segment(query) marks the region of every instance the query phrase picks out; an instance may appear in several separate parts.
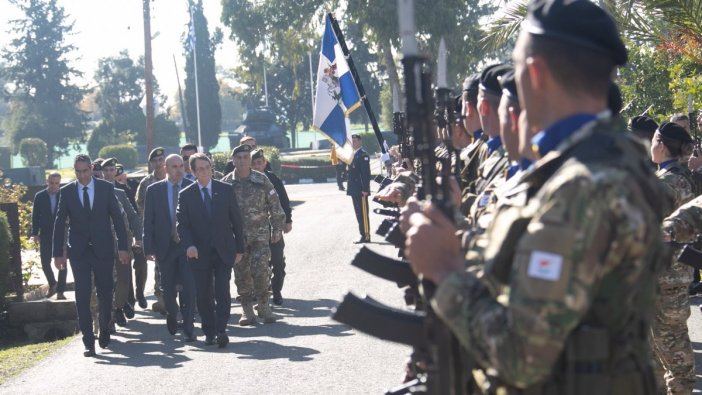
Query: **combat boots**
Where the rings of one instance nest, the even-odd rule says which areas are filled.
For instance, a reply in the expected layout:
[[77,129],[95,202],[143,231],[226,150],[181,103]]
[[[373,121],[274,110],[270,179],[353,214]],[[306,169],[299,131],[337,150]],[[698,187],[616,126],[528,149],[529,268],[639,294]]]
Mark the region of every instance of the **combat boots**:
[[261,300],[257,306],[258,316],[262,319],[264,323],[273,323],[277,321],[277,317],[275,317],[268,303],[268,298]]
[[254,313],[252,304],[248,303],[246,304],[242,304],[243,313],[239,321],[239,325],[242,326],[254,325],[257,321],[255,313]]

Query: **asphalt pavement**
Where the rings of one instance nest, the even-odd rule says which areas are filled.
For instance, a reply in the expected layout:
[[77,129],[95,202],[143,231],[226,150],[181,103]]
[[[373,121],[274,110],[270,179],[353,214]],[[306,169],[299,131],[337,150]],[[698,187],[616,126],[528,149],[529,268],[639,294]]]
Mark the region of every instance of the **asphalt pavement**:
[[[375,278],[351,266],[350,262],[359,247],[352,243],[359,237],[351,200],[332,183],[287,186],[294,207],[292,232],[286,235],[287,275],[283,291],[284,305],[273,310],[282,320],[273,324],[242,327],[236,325],[242,310],[234,300],[231,322],[228,328],[231,343],[224,349],[204,345],[204,337],[198,329],[199,341],[185,344],[180,335],[174,337],[168,334],[163,316],[148,310],[137,309],[135,320],[130,321],[127,328],[119,328],[108,349],[97,348],[96,358],[82,357],[83,347],[79,336],[65,347],[0,388],[1,394],[136,393],[153,394],[178,393],[220,394],[377,394],[399,383],[410,348],[370,338],[332,320],[329,315],[347,290],[351,290],[360,295],[368,294],[379,300],[397,307],[403,306],[402,293],[394,284]],[[389,255],[395,250],[375,237],[371,248]],[[371,213],[371,228],[376,229],[381,219]],[[232,295],[236,295],[232,279]]]

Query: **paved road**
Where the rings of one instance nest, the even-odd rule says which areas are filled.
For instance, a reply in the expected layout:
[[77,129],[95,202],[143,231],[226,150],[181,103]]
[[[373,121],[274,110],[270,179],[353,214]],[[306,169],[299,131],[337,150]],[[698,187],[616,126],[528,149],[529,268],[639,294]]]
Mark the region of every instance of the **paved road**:
[[[394,285],[367,275],[349,264],[358,247],[352,243],[358,236],[350,198],[337,190],[335,184],[291,185],[288,189],[295,206],[293,232],[286,236],[288,272],[284,289],[285,304],[274,311],[283,318],[279,323],[245,328],[229,325],[230,344],[224,351],[200,342],[187,344],[167,333],[164,319],[149,311],[137,311],[137,319],[130,322],[126,330],[120,329],[107,350],[98,349],[98,358],[84,358],[79,338],[19,377],[0,387],[2,394],[45,394],[84,393],[97,390],[108,393],[220,393],[255,394],[267,393],[288,394],[376,394],[398,383],[409,348],[370,338],[330,319],[331,311],[346,290],[352,289],[359,294],[367,293],[389,304],[402,306],[402,294]],[[232,324],[238,322],[241,311],[238,304],[233,304]],[[388,245],[374,244],[373,248],[390,254],[392,250]],[[372,229],[376,228],[380,220],[372,216]]]
[[[372,277],[348,265],[358,247],[350,242],[358,238],[350,199],[336,189],[335,184],[290,185],[288,189],[295,206],[293,233],[286,235],[288,271],[284,291],[285,305],[274,310],[283,318],[279,323],[245,328],[229,325],[231,344],[224,351],[198,342],[191,346],[167,334],[164,319],[149,311],[137,311],[137,320],[131,321],[127,330],[120,330],[108,350],[98,350],[98,358],[84,359],[79,338],[16,379],[0,387],[0,394],[79,393],[98,390],[104,393],[178,393],[294,394],[377,394],[399,382],[402,364],[409,352],[408,348],[373,339],[331,320],[328,315],[346,290],[350,289],[359,294],[367,293],[388,304],[402,306],[402,295],[394,285]],[[702,392],[702,315],[699,308],[702,297],[693,297],[692,315],[688,323],[695,353],[698,378],[696,393]],[[390,255],[394,249],[375,242],[372,248]],[[238,322],[240,307],[234,303],[232,322]],[[372,229],[377,228],[379,219],[371,214]]]

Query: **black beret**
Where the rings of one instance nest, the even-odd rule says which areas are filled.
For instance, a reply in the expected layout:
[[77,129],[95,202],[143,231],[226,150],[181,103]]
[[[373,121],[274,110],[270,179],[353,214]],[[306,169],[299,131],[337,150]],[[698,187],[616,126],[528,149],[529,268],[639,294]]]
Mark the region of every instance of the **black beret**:
[[609,86],[608,92],[607,105],[613,116],[618,115],[621,111],[623,107],[623,101],[621,92],[617,84],[612,81]]
[[264,156],[264,151],[261,149],[256,149],[251,152],[251,159],[253,160],[257,159],[265,157]]
[[91,165],[92,165],[92,170],[97,171],[101,171],[102,169],[102,164],[104,160],[103,158],[98,158],[94,160]]
[[454,107],[453,109],[457,114],[461,114],[462,113],[463,105],[463,100],[461,95],[454,97],[453,102]]
[[627,51],[612,17],[604,10],[589,0],[532,0],[528,7],[528,13],[524,28],[532,35],[546,37],[566,42],[573,45],[601,52],[609,56],[617,66],[627,63]]
[[647,116],[636,116],[631,118],[629,122],[628,127],[631,131],[639,131],[646,132],[652,134],[658,129],[658,124],[651,118]]
[[108,158],[102,162],[102,167],[115,166],[116,166],[117,162],[116,158]]
[[661,125],[660,125],[657,131],[664,137],[670,139],[679,141],[683,143],[692,143],[693,141],[691,137],[687,131],[682,127],[675,123],[671,122],[667,122]]
[[502,92],[499,81],[499,77],[511,70],[513,70],[512,66],[504,64],[495,64],[487,67],[482,71],[480,78],[480,89],[498,96],[501,96]]
[[149,155],[148,160],[151,161],[155,159],[160,156],[163,156],[164,154],[164,148],[160,147],[157,147],[152,150]]
[[477,94],[478,88],[479,90],[480,78],[480,73],[474,73],[465,78],[464,82],[463,83],[462,90],[468,92],[475,91]]
[[116,170],[116,175],[118,176],[124,173],[124,169],[123,165],[118,163],[118,164],[115,165],[117,172]]
[[502,88],[502,94],[508,96],[512,100],[518,101],[518,96],[516,84],[514,71],[511,70],[499,77],[499,81]]
[[245,144],[240,144],[239,146],[235,147],[232,151],[231,157],[239,153],[246,152],[250,152],[254,149],[250,146]]

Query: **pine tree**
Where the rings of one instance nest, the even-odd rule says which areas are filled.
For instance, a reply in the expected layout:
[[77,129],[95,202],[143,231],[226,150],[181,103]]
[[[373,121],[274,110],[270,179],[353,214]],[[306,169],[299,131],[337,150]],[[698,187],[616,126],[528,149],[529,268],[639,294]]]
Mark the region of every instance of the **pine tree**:
[[190,36],[187,31],[184,38],[184,44],[186,59],[185,99],[186,113],[189,125],[186,133],[187,141],[198,142],[198,128],[195,87],[195,74],[194,55],[192,46],[194,46],[197,56],[198,87],[199,97],[200,121],[202,145],[207,149],[216,145],[221,131],[221,107],[219,97],[219,84],[216,77],[214,53],[217,45],[221,40],[221,32],[217,30],[211,37],[203,11],[202,0],[191,3],[194,27],[195,40],[190,40]]
[[4,122],[15,148],[23,138],[31,137],[40,138],[46,142],[48,149],[48,165],[52,167],[54,158],[65,151],[71,142],[84,139],[86,117],[77,107],[86,91],[70,81],[81,76],[80,72],[73,68],[68,60],[76,48],[65,40],[72,31],[74,25],[69,22],[64,10],[55,0],[9,0],[25,14],[21,19],[11,21],[10,32],[16,36],[2,54],[6,62],[5,77],[11,85],[11,116]]

